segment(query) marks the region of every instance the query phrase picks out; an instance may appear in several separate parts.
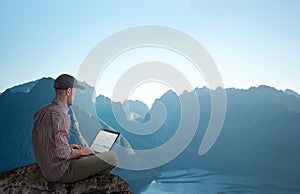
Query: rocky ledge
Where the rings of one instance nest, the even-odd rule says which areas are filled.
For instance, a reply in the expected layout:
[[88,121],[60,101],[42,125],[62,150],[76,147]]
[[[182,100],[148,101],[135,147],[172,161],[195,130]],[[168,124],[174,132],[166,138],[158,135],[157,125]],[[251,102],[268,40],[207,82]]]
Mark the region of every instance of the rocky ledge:
[[54,182],[49,182],[43,178],[42,173],[40,169],[36,163],[29,165],[14,169],[0,174],[0,193],[41,193],[45,194],[50,193],[77,193],[99,193],[130,194],[129,190],[129,186],[123,179],[116,175],[111,174],[107,174],[95,175],[88,178],[84,180],[77,182],[73,184],[66,184]]

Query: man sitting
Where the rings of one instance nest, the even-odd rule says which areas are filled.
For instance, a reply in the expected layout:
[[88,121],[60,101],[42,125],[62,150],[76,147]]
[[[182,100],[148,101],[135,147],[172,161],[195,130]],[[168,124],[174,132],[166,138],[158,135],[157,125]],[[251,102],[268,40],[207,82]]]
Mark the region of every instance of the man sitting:
[[[80,89],[84,89],[73,76],[66,74],[59,75],[54,83],[54,87],[56,94],[55,98],[53,99],[51,103],[43,107],[34,114],[34,127],[32,131],[32,141],[34,152],[37,162],[41,169],[44,177],[49,181],[58,181],[64,183],[70,183],[87,178],[88,176],[100,173],[105,173],[109,172],[118,165],[118,160],[117,155],[113,152],[105,152],[98,155],[92,155],[94,153],[93,149],[86,147],[82,148],[78,145],[69,145],[69,140],[70,136],[69,132],[71,123],[70,117],[68,114],[68,106],[72,106],[76,93],[76,88]],[[86,156],[91,155],[87,157],[77,158],[80,156]]]

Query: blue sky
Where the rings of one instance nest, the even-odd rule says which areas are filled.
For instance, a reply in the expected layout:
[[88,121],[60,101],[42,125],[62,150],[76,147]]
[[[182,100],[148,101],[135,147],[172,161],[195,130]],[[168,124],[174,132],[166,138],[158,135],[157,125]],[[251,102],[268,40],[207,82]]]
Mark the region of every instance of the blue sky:
[[[147,1],[37,1],[30,0],[26,1],[18,1],[0,0],[0,7],[0,60],[1,68],[0,75],[1,79],[0,86],[1,92],[10,87],[44,77],[56,77],[62,73],[69,73],[76,75],[82,62],[91,49],[99,42],[113,33],[129,27],[150,24],[168,26],[182,31],[197,39],[208,51],[213,58],[218,67],[226,88],[233,87],[247,89],[252,86],[269,85],[283,90],[288,88],[300,93],[300,57],[299,53],[300,49],[300,1],[294,0],[279,1],[273,0],[222,0],[202,1],[198,0],[182,1],[161,1],[157,0]],[[150,88],[159,97],[161,93],[167,87],[157,84],[150,85],[145,84],[143,89],[137,90],[133,98],[141,98],[144,90]],[[194,85],[202,87],[204,83],[202,79],[194,81]],[[98,93],[109,95],[108,91],[97,89]]]

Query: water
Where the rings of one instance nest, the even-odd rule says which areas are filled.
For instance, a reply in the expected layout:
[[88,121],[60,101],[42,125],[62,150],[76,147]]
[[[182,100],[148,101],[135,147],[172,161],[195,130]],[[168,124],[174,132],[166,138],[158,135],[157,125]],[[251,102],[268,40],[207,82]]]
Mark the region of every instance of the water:
[[175,193],[182,194],[182,193],[187,194],[210,193],[216,193],[220,194],[225,193],[260,193],[264,194],[269,193],[280,193],[289,194],[300,193],[300,185],[284,181],[248,176],[232,175],[220,174],[215,172],[199,169],[188,169],[186,170],[176,170],[168,171],[161,173],[160,177],[152,181],[150,185],[141,193],[144,194],[171,194]]

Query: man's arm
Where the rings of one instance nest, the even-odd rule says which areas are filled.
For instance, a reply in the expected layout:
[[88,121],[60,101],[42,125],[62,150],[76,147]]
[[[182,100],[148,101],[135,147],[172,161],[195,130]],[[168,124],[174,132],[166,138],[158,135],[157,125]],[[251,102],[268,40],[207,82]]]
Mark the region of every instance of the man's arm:
[[69,142],[69,133],[67,129],[67,122],[69,122],[64,115],[58,114],[54,114],[52,119],[55,121],[53,127],[53,131],[55,132],[54,136],[55,152],[56,156],[63,159],[68,159],[75,158],[81,156],[89,155],[95,152],[92,149],[88,147],[82,148],[78,145],[73,144],[69,145],[68,140]]
[[73,150],[72,149],[69,145],[69,140],[68,125],[67,123],[69,122],[65,115],[63,114],[52,114],[52,128],[51,132],[53,133],[52,139],[54,148],[54,152],[55,156],[61,159],[71,159],[73,154],[72,155]]

